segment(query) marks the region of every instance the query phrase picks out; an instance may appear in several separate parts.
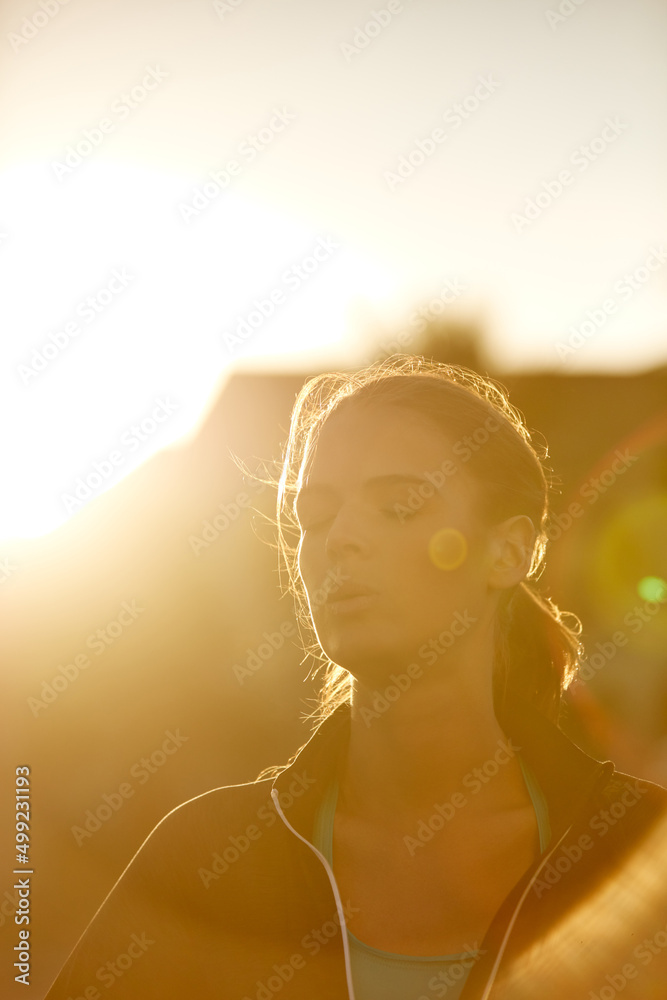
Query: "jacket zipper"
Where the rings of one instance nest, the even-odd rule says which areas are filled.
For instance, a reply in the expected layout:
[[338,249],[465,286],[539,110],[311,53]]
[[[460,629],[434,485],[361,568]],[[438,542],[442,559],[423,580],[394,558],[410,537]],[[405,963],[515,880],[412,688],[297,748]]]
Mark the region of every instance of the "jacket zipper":
[[488,1000],[504,953],[506,949],[509,939],[520,910],[528,894],[543,868],[560,845],[572,828],[572,823],[562,835],[558,841],[542,859],[519,899],[507,927],[503,938],[497,952],[495,960],[484,990],[478,1000]]
[[[492,988],[496,978],[501,961],[520,910],[530,890],[543,868],[558,848],[578,820],[579,815],[568,827],[556,843],[542,859],[529,881],[516,906],[505,932],[484,990],[478,1000],[489,1000]],[[589,802],[602,783],[615,769],[613,765],[609,766],[610,762],[606,762],[601,765],[595,780],[589,793]]]
[[291,826],[280,807],[278,790],[274,788],[270,793],[276,809],[286,827],[314,853],[325,868],[333,891],[340,924],[345,962],[347,986],[349,1000],[355,1000],[354,989],[352,979],[350,952],[343,906],[333,871],[326,859],[316,847]]

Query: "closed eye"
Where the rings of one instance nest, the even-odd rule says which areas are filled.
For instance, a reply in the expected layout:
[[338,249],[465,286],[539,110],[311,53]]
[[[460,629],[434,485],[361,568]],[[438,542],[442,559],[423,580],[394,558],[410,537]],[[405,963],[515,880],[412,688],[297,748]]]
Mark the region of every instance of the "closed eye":
[[[418,512],[404,504],[397,502],[391,505],[386,505],[376,508],[378,512],[384,515],[389,519],[402,522],[409,518],[414,517]],[[324,515],[307,517],[303,516],[298,520],[302,531],[311,531],[325,528],[329,523],[333,521],[336,515],[335,513]]]
[[382,512],[392,519],[402,521],[414,516],[417,512],[403,504],[397,503],[392,506],[382,508]]

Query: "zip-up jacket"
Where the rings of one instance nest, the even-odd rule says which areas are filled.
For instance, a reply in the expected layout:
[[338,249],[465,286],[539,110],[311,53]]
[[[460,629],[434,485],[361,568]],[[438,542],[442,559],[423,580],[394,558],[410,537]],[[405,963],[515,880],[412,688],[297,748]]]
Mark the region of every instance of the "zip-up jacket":
[[[315,816],[324,792],[343,760],[352,717],[346,704],[324,721],[292,762],[277,777],[212,790],[186,802],[166,815],[144,842],[96,914],[48,993],[47,1000],[150,1000],[223,1000],[354,1000],[346,927],[352,901],[341,898],[330,866],[311,843]],[[503,724],[535,775],[547,800],[552,839],[504,900],[487,931],[465,985],[461,1000],[610,1000],[622,991],[623,1000],[667,999],[667,790],[616,771],[613,764],[592,759],[528,704]],[[446,987],[435,986],[425,1000],[446,996]]]

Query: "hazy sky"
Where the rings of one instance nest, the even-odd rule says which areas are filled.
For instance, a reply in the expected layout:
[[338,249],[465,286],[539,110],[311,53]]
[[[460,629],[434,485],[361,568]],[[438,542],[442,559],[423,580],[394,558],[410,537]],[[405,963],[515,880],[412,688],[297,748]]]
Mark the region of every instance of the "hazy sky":
[[0,390],[6,413],[18,430],[0,456],[23,484],[21,502],[3,516],[18,531],[63,520],[62,491],[120,439],[127,428],[169,394],[176,408],[118,475],[193,426],[233,363],[309,367],[355,363],[367,357],[369,338],[391,340],[419,307],[483,316],[496,362],[509,369],[635,370],[667,361],[667,211],[664,197],[667,7],[659,0],[533,0],[276,2],[265,0],[107,0],[4,1],[0,14],[2,147],[0,153],[0,310],[5,348]]

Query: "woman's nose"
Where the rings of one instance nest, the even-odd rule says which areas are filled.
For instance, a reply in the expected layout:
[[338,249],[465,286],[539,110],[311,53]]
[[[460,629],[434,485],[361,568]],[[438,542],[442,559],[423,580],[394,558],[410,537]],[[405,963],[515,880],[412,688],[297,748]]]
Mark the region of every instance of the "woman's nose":
[[326,551],[329,556],[337,559],[343,551],[355,551],[364,555],[372,548],[371,527],[368,522],[368,518],[360,506],[350,503],[341,506],[334,517],[327,534],[326,543]]

